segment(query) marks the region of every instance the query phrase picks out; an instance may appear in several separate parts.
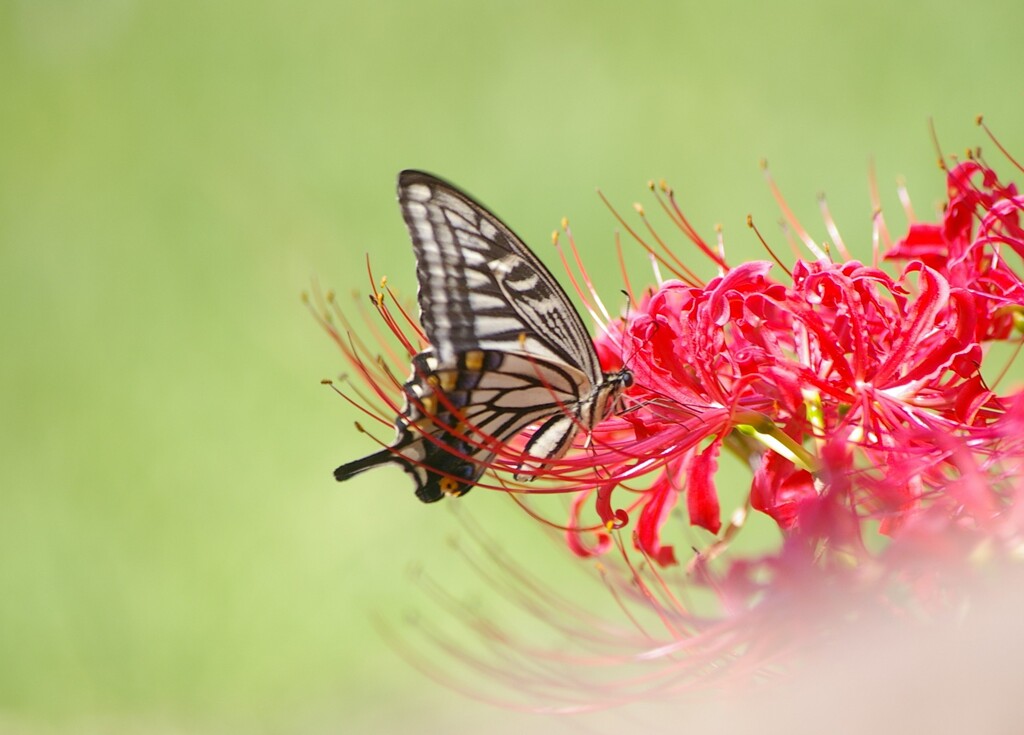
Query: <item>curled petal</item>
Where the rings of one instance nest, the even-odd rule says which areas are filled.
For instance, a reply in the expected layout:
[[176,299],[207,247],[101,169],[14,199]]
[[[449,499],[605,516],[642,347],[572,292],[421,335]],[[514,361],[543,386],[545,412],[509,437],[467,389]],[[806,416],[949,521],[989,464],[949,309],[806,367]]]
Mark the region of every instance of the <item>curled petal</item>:
[[[598,531],[585,531],[581,528],[580,515],[584,506],[589,499],[589,493],[580,492],[573,497],[570,510],[570,522],[566,532],[566,543],[570,550],[577,556],[584,557],[600,556],[608,551],[612,544],[610,536],[606,533]],[[596,542],[592,545],[586,545],[583,538],[583,534],[592,535]]]
[[718,533],[721,527],[720,505],[714,480],[718,465],[717,460],[721,448],[722,440],[719,436],[708,447],[694,455],[689,463],[689,475],[687,479],[687,505],[691,524],[704,528],[713,533]]
[[796,520],[802,504],[806,501],[816,497],[813,478],[809,472],[795,468],[792,463],[775,452],[767,450],[762,456],[761,464],[755,473],[752,484],[750,498],[752,507],[770,516],[784,529],[792,527]]
[[610,482],[602,485],[598,488],[595,506],[597,512],[602,522],[606,528],[613,529],[621,528],[628,524],[629,517],[626,511],[622,509],[613,509],[611,505],[611,496],[613,491],[617,486],[618,482]]
[[670,475],[666,472],[657,478],[648,491],[649,495],[640,514],[634,536],[634,546],[661,566],[675,565],[676,561],[673,547],[669,545],[662,545],[660,539],[661,528],[668,518],[677,501],[679,492]]

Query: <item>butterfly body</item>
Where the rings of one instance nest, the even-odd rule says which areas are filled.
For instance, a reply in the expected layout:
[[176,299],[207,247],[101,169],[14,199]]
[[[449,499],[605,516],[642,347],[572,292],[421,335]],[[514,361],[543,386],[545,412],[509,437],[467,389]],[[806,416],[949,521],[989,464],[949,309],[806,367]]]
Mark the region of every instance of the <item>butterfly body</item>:
[[426,503],[467,492],[512,438],[534,424],[540,424],[526,444],[515,478],[523,481],[565,454],[579,430],[589,431],[612,410],[620,393],[633,382],[628,369],[604,374],[586,328],[562,288],[539,259],[507,226],[480,204],[450,184],[423,172],[405,171],[399,176],[398,199],[416,251],[420,318],[430,346],[412,359],[412,374],[403,387],[406,403],[396,421],[397,437],[389,447],[334,470],[339,481],[386,462],[397,462],[415,479],[417,496]]

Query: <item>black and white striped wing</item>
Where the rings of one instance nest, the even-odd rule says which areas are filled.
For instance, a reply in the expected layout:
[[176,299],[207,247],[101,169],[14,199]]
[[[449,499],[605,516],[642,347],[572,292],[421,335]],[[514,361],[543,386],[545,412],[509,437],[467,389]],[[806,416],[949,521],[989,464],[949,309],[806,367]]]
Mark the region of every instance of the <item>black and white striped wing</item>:
[[396,421],[397,437],[389,448],[337,468],[334,475],[340,481],[385,462],[397,462],[415,479],[417,496],[426,503],[466,492],[474,485],[505,443],[533,424],[539,424],[524,452],[537,461],[524,462],[519,479],[529,479],[529,472],[564,454],[581,425],[588,427],[601,418],[630,379],[628,371],[604,375],[587,330],[568,297],[545,266],[508,227],[481,205],[448,183],[422,172],[406,171],[399,176],[399,202],[413,241],[417,261],[418,297],[421,321],[431,347],[414,357],[412,374],[404,386],[405,404]]
[[431,175],[413,170],[400,173],[398,191],[400,205],[412,238],[417,261],[418,297],[423,327],[441,365],[451,364],[460,352],[477,349],[525,352],[538,358],[565,364],[581,371],[592,385],[603,377],[588,330],[567,295],[540,259],[501,221],[480,204],[455,187]]
[[404,386],[405,406],[396,420],[397,437],[390,447],[335,469],[335,478],[341,481],[386,462],[398,462],[415,480],[417,497],[424,502],[434,502],[448,495],[461,495],[470,490],[494,459],[503,444],[532,424],[545,421],[526,450],[542,460],[562,456],[577,431],[576,417],[569,413],[576,402],[579,382],[584,379],[578,371],[557,364],[543,365],[526,356],[498,351],[473,350],[461,354],[453,368],[441,368],[430,349],[413,358],[413,374]]

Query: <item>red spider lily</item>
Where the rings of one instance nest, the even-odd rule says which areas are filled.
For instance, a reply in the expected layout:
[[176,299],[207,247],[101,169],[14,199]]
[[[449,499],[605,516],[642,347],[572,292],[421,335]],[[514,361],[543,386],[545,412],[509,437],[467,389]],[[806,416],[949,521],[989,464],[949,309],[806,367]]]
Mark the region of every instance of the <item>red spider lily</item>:
[[[938,446],[952,441],[975,454],[992,451],[994,425],[1005,419],[1009,394],[999,395],[988,386],[981,371],[987,341],[1019,337],[1024,309],[1024,291],[1018,271],[1024,248],[1020,214],[1024,201],[1013,185],[1003,185],[992,170],[971,159],[949,171],[950,202],[940,225],[916,224],[884,257],[909,261],[896,276],[852,260],[835,263],[825,257],[794,263],[789,284],[771,278],[769,262],[743,264],[702,285],[668,280],[632,310],[622,326],[605,331],[601,355],[628,354],[636,382],[629,395],[634,409],[628,417],[647,456],[666,460],[644,491],[633,543],[658,564],[673,563],[674,555],[658,538],[671,506],[685,493],[691,523],[717,534],[722,526],[713,480],[718,450],[724,445],[755,467],[748,503],[791,530],[804,509],[837,492],[836,485],[850,485],[846,501],[859,517],[879,519],[883,534],[891,532],[948,490],[942,476],[950,459]],[[617,478],[632,479],[632,464],[612,469],[599,497],[598,512],[606,523],[622,521],[609,497]],[[707,249],[686,226],[686,234]],[[866,481],[881,474],[885,482]]]
[[[625,355],[634,378],[624,412],[601,423],[589,436],[577,437],[578,451],[534,473],[550,482],[526,485],[512,481],[507,474],[521,464],[529,431],[498,448],[487,487],[541,494],[575,492],[567,533],[571,549],[584,556],[608,550],[608,529],[622,528],[638,513],[633,543],[662,566],[676,561],[672,548],[660,542],[661,529],[682,495],[692,524],[716,534],[723,528],[715,479],[721,450],[742,456],[754,469],[748,503],[773,518],[783,530],[792,528],[803,504],[815,502],[829,490],[829,478],[886,472],[888,468],[921,466],[881,485],[858,482],[850,500],[858,513],[881,520],[883,533],[898,526],[936,493],[925,480],[936,475],[934,435],[957,437],[965,447],[985,447],[990,426],[1004,415],[1006,399],[989,388],[981,371],[986,343],[1018,336],[1024,316],[1024,285],[1015,267],[1024,253],[1024,231],[1019,220],[1024,198],[981,163],[972,159],[949,170],[949,202],[940,224],[918,223],[882,257],[906,263],[896,275],[853,260],[834,262],[804,234],[817,259],[796,261],[784,280],[774,279],[770,262],[749,262],[732,268],[692,230],[668,189],[661,203],[674,222],[722,271],[705,284],[681,265],[638,207],[657,249],[623,221],[635,239],[680,280],[666,280],[630,307],[627,318],[609,319],[582,268],[584,287],[573,281],[603,329],[595,341],[606,371],[619,368]],[[370,299],[389,330],[399,338],[401,353],[371,360],[330,296],[315,312],[376,399],[355,403],[385,426],[401,408],[398,393],[407,360],[425,344],[417,325],[385,286]],[[595,527],[580,521],[590,497],[601,524]],[[845,447],[825,465],[823,451],[828,445]],[[490,447],[496,440],[483,435],[472,441]],[[781,203],[797,233],[804,231]]]
[[[497,554],[497,585],[511,584],[518,604],[553,627],[561,617],[574,621],[561,632],[581,639],[576,622],[613,632],[587,639],[588,656],[529,649],[537,669],[493,667],[434,631],[428,635],[472,666],[515,687],[566,703],[580,686],[606,704],[691,685],[730,663],[730,676],[760,670],[811,629],[876,605],[902,613],[945,596],[982,556],[1004,560],[1019,557],[1024,545],[1024,391],[990,381],[987,359],[993,342],[1021,343],[1024,321],[1022,195],[976,157],[947,170],[948,201],[938,222],[911,222],[908,233],[867,265],[851,258],[826,214],[839,262],[808,236],[779,197],[783,212],[812,255],[786,269],[766,261],[732,266],[693,230],[665,185],[657,199],[675,226],[710,259],[720,274],[705,283],[685,267],[638,207],[647,235],[619,220],[669,279],[634,299],[625,317],[609,319],[580,263],[570,231],[565,230],[582,280],[572,282],[602,330],[594,341],[605,371],[628,365],[634,379],[622,412],[603,421],[567,457],[537,472],[540,484],[522,485],[508,476],[521,461],[528,432],[501,449],[483,486],[530,494],[572,493],[565,536],[572,551],[583,558],[611,554],[601,577],[633,627],[625,630],[610,627],[537,583]],[[372,303],[405,348],[388,362],[363,358],[371,352],[355,340],[329,297],[317,314],[384,408],[365,409],[388,427],[398,409],[397,392],[409,358],[423,343],[414,323],[384,288]],[[752,470],[752,479],[738,510],[724,525],[716,478],[723,453],[739,456]],[[767,515],[781,530],[781,548],[744,558],[728,550],[751,510]],[[691,524],[716,535],[685,567],[663,537],[682,499]],[[595,666],[604,671],[618,664],[641,665],[630,685],[557,681],[563,667]],[[505,635],[490,625],[477,630],[489,650],[512,648]],[[685,597],[697,589],[712,593],[708,605],[692,605]],[[435,589],[469,626],[475,617]],[[873,240],[889,240],[879,215]],[[656,620],[639,623],[633,611],[639,607]],[[494,546],[477,531],[483,550]],[[592,508],[599,522],[583,521]],[[634,523],[631,540],[621,532]]]

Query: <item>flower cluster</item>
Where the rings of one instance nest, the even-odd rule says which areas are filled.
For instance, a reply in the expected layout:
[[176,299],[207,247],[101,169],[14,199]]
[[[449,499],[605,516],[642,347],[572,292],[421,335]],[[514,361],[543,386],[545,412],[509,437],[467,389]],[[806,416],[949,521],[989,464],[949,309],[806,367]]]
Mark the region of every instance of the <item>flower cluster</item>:
[[[831,246],[815,243],[779,199],[783,213],[811,255],[786,268],[778,260],[731,265],[690,226],[668,186],[651,187],[668,218],[718,268],[718,276],[704,283],[678,259],[637,206],[648,235],[619,220],[657,265],[658,285],[632,298],[625,317],[608,318],[584,271],[578,292],[603,329],[594,342],[605,371],[628,366],[634,378],[621,411],[601,422],[569,455],[539,472],[538,483],[520,484],[509,478],[528,435],[515,439],[495,459],[488,485],[520,493],[571,493],[569,522],[559,525],[577,556],[602,557],[601,580],[633,625],[623,629],[592,621],[606,636],[578,631],[591,612],[542,587],[477,533],[527,611],[551,626],[559,610],[574,620],[560,632],[585,639],[589,654],[576,659],[562,651],[532,652],[515,670],[470,661],[517,688],[539,693],[568,692],[550,663],[584,666],[661,661],[664,669],[632,679],[645,694],[684,687],[742,658],[755,671],[795,640],[779,631],[822,627],[867,605],[905,609],[940,599],[978,559],[1015,560],[1024,548],[1024,389],[1008,369],[1024,335],[1024,197],[976,155],[947,168],[947,201],[936,222],[916,221],[908,206],[909,231],[893,242],[878,209],[870,264],[851,258],[830,220]],[[369,413],[388,425],[396,410],[402,363],[423,344],[413,321],[384,287],[370,301],[405,348],[388,363],[351,337],[330,296],[317,315],[384,407]],[[753,511],[770,519],[780,531],[778,547],[741,555],[730,547]],[[738,457],[753,473],[740,501],[723,512],[719,466],[725,453]],[[670,540],[682,504],[691,524],[711,534],[684,566]],[[606,704],[634,697],[618,681],[581,684]],[[511,640],[488,623],[480,634],[491,651]],[[710,591],[712,602],[692,603],[695,590]],[[653,625],[638,622],[637,608],[656,619]],[[460,645],[438,639],[438,646],[459,651]],[[464,623],[473,626],[474,613],[462,611]]]
[[[606,360],[626,353],[636,381],[629,395],[633,409],[621,420],[634,435],[623,440],[612,437],[624,427],[607,427],[606,446],[632,447],[633,457],[603,467],[605,481],[596,491],[602,521],[612,528],[625,518],[612,510],[611,490],[628,483],[641,467],[646,485],[633,502],[640,512],[634,537],[637,548],[662,566],[675,562],[675,555],[659,538],[669,512],[683,495],[691,523],[718,534],[723,523],[714,476],[723,447],[739,454],[754,468],[748,505],[770,516],[783,530],[818,535],[834,548],[858,548],[864,521],[874,518],[887,536],[938,504],[949,523],[989,524],[1002,517],[1014,498],[1003,486],[1021,470],[1019,385],[1000,394],[981,371],[990,342],[1019,339],[1024,321],[1024,285],[1018,272],[1024,246],[1020,217],[1024,201],[1013,184],[1003,185],[992,170],[971,159],[948,172],[948,205],[940,223],[917,223],[882,256],[903,266],[896,274],[852,260],[834,261],[824,253],[816,261],[797,260],[785,281],[772,277],[772,263],[753,262],[726,269],[709,283],[666,280],[599,339]],[[956,483],[978,471],[992,481],[953,493]],[[822,508],[839,506],[851,517],[842,523],[833,510],[824,524]]]

